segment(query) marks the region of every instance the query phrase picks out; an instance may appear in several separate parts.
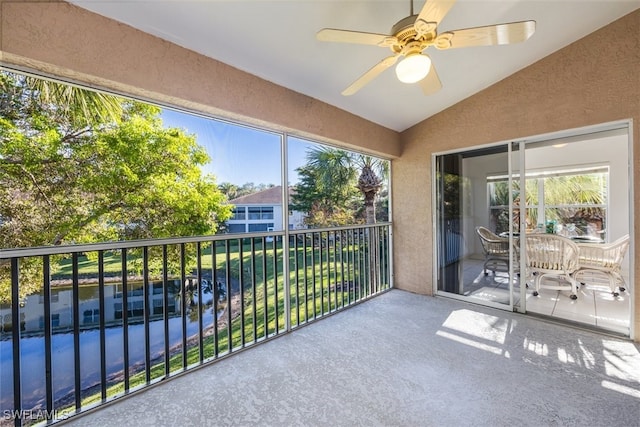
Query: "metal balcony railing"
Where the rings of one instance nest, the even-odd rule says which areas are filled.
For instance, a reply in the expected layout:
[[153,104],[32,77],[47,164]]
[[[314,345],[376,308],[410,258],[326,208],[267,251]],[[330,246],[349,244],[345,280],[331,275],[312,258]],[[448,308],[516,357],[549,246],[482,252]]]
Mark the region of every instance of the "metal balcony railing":
[[0,250],[0,425],[29,425],[55,422],[270,339],[371,297],[391,287],[390,223],[367,226],[152,240],[8,250]]

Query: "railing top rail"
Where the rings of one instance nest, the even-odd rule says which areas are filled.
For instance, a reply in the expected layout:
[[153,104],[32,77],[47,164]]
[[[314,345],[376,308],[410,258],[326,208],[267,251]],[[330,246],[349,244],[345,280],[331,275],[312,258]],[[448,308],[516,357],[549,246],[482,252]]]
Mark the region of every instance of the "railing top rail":
[[274,236],[282,236],[286,234],[300,234],[316,232],[325,232],[365,228],[372,228],[391,225],[391,223],[386,223],[367,224],[363,224],[348,226],[291,230],[287,233],[281,231],[223,234],[216,235],[151,239],[142,239],[136,240],[81,244],[72,245],[45,246],[8,249],[0,249],[0,259],[8,259],[18,257],[26,257],[63,254],[114,250],[157,246],[187,243],[211,242],[238,239]]
[[389,226],[392,224],[389,222],[381,222],[373,224],[360,224],[354,225],[333,227],[315,228],[289,230],[289,234],[301,234],[317,232],[325,232],[345,230],[355,229],[362,228],[373,228],[378,227]]

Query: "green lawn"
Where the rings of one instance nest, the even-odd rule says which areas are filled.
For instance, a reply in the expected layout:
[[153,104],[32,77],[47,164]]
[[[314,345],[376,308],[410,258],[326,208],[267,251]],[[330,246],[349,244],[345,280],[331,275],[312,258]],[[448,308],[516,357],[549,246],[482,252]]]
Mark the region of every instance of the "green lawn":
[[[213,335],[203,338],[203,360],[210,360],[245,345],[250,345],[276,332],[276,322],[280,331],[285,328],[284,304],[284,283],[282,270],[282,248],[276,249],[278,271],[274,272],[274,248],[267,249],[265,258],[260,246],[256,244],[253,258],[250,242],[242,247],[242,265],[244,289],[244,312],[232,319],[231,331],[225,327],[218,331],[217,349]],[[321,266],[319,252],[309,245],[306,249],[302,247],[290,250],[290,320],[294,326],[345,306],[356,299],[369,294],[368,290],[361,287],[345,289],[335,284],[345,282],[361,284],[365,282],[367,272],[364,263],[356,263],[360,248],[353,245],[336,252],[323,250]],[[237,245],[229,247],[229,266],[223,243],[217,247],[216,266],[218,271],[228,272],[237,280],[240,276],[240,251]],[[169,376],[179,372],[185,367],[200,364],[200,351],[198,339],[186,348],[186,365],[181,350],[169,358]],[[79,256],[78,273],[89,276],[97,275],[97,257],[93,254]],[[121,253],[107,253],[104,258],[105,273],[121,274]],[[162,378],[167,374],[163,360],[150,366],[150,381]],[[134,373],[130,378],[129,388],[134,389],[147,383],[146,374],[143,367],[140,372]],[[203,246],[201,257],[201,267],[206,270],[212,267],[211,245]],[[108,385],[106,396],[110,398],[124,393],[124,381]],[[98,392],[82,398],[82,406],[99,403],[102,395]],[[59,274],[67,276],[72,272],[71,259],[60,261]],[[134,265],[141,262],[141,254],[130,253],[126,263]],[[197,260],[195,245],[186,249],[193,254],[193,267]],[[265,291],[268,303],[265,308]],[[277,281],[277,302],[276,297],[276,277]]]

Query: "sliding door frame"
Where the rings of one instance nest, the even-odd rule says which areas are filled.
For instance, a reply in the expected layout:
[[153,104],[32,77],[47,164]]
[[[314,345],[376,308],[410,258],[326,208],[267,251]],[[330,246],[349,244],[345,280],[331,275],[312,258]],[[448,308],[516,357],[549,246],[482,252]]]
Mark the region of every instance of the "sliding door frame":
[[[511,290],[510,305],[474,300],[467,297],[438,290],[438,271],[439,259],[437,192],[438,184],[436,162],[437,157],[449,154],[461,153],[466,151],[508,145],[509,201],[509,215],[513,214],[512,161],[512,147],[517,144],[520,170],[525,172],[520,174],[520,189],[525,188],[526,177],[526,145],[535,142],[549,142],[555,140],[578,139],[586,135],[613,130],[625,129],[627,136],[628,158],[627,162],[628,172],[629,221],[628,226],[630,237],[630,244],[628,254],[630,264],[629,269],[630,307],[629,330],[631,339],[635,339],[637,332],[635,328],[637,314],[635,280],[635,237],[633,232],[635,223],[634,195],[633,136],[633,119],[627,119],[570,129],[492,143],[432,153],[431,163],[432,187],[431,203],[432,209],[433,272],[432,276],[433,294],[475,303],[505,310],[510,310],[526,313],[526,289],[524,281],[520,284],[520,296],[518,305],[514,305],[513,290]],[[526,237],[525,221],[526,217],[526,209],[520,209],[520,228],[522,235]],[[520,257],[520,271],[525,271],[525,258]],[[525,249],[524,238],[521,238],[519,243],[521,254]],[[513,279],[513,263],[511,263],[510,275]],[[512,231],[513,224],[509,224],[510,231]]]

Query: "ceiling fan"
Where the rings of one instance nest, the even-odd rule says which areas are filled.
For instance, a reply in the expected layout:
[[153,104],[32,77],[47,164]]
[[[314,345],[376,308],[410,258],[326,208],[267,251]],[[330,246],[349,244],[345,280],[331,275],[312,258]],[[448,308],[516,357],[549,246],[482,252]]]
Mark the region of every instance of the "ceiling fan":
[[432,45],[441,50],[455,48],[511,44],[527,40],[535,32],[535,21],[531,20],[455,30],[438,33],[438,26],[455,2],[455,0],[427,0],[419,14],[413,15],[413,0],[410,0],[410,16],[403,18],[393,26],[389,35],[328,28],[318,31],[316,38],[321,41],[363,44],[390,48],[392,55],[384,59],[367,71],[341,93],[346,96],[354,94],[388,68],[396,64],[400,57],[404,57],[396,67],[396,74],[399,80],[405,83],[414,83],[419,82],[425,96],[434,93],[442,87],[441,83],[431,59],[424,51]]

